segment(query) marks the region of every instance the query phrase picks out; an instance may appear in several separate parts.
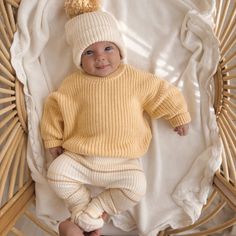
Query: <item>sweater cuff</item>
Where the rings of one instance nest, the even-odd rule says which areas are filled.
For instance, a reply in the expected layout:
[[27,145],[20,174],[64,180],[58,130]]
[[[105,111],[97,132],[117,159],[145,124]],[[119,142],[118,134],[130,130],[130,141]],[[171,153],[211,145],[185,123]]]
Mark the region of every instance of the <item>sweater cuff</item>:
[[176,116],[168,121],[170,122],[170,123],[174,128],[185,124],[190,123],[191,119],[190,114],[187,112]]
[[63,142],[62,140],[46,140],[48,141],[44,141],[45,148],[51,148],[59,146],[62,146]]

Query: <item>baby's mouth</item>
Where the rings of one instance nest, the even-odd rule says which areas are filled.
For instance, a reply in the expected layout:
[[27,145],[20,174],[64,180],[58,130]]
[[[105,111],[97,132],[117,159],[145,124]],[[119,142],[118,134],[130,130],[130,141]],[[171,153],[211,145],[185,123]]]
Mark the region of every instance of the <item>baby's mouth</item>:
[[98,69],[101,70],[106,68],[110,65],[100,65],[95,67]]

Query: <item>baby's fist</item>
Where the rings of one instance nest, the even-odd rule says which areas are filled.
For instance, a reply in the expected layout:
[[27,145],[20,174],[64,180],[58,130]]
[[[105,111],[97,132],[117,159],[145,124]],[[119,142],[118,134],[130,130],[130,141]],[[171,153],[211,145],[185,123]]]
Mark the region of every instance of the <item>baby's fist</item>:
[[49,148],[49,151],[53,158],[55,158],[62,154],[64,150],[61,146],[56,146],[58,147]]
[[176,131],[178,135],[183,136],[187,135],[188,133],[189,128],[189,124],[185,124],[180,126],[179,126],[174,129],[175,133]]

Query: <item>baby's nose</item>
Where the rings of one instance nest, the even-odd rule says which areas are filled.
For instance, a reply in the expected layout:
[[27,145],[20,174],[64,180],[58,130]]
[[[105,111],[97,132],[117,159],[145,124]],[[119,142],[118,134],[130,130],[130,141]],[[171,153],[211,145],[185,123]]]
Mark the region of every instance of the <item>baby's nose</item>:
[[98,56],[97,54],[96,60],[97,62],[102,61],[106,60],[105,59],[104,55],[103,54],[99,54]]

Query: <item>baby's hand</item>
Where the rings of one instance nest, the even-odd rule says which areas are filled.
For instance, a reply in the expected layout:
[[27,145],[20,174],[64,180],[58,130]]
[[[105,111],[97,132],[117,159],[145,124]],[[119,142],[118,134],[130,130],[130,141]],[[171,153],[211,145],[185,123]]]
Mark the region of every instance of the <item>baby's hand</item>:
[[55,158],[62,154],[64,150],[61,146],[56,146],[58,147],[49,148],[49,151],[53,158]]
[[175,128],[174,131],[178,133],[178,135],[183,136],[187,135],[188,133],[189,128],[189,124],[184,124],[186,125],[182,125]]

